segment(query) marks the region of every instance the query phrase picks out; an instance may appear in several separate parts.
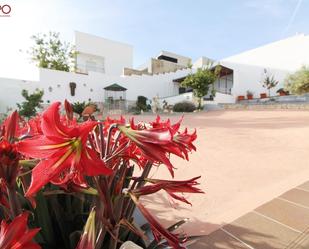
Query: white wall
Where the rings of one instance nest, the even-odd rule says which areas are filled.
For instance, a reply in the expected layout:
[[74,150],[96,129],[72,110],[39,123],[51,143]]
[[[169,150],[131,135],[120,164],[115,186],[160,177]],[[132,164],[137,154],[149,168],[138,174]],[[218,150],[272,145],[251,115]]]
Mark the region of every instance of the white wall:
[[41,88],[39,82],[33,81],[27,81],[14,79],[0,78],[0,113],[5,113],[10,109],[16,109],[17,107],[16,103],[21,103],[25,99],[21,96],[21,92],[23,88],[29,91],[33,91],[37,88]]
[[[40,81],[26,82],[16,79],[8,79],[0,78],[1,93],[0,94],[0,113],[6,112],[7,108],[16,108],[16,102],[21,102],[23,99],[20,94],[22,89],[26,89],[32,91],[38,88],[44,90],[43,100],[45,105],[54,101],[63,101],[67,99],[72,102],[81,101],[86,101],[103,102],[105,96],[104,87],[116,83],[128,89],[126,92],[126,100],[136,101],[138,95],[142,95],[151,100],[154,96],[164,97],[167,96],[178,95],[178,84],[173,82],[173,79],[182,77],[188,74],[188,70],[180,70],[174,73],[169,73],[150,76],[149,75],[135,76],[114,76],[91,72],[87,75],[83,74],[65,72],[46,69],[40,69]],[[75,90],[75,96],[71,96],[69,84],[71,82],[75,82],[77,86]]]
[[159,102],[162,108],[163,105],[163,101],[165,101],[169,104],[167,105],[173,105],[180,102],[186,101],[193,102],[193,93],[191,92],[187,92],[189,93],[184,93],[179,95],[166,97],[162,98],[159,99]]
[[[232,94],[236,97],[239,95],[245,95],[248,90],[253,92],[255,97],[259,97],[260,93],[267,93],[268,96],[268,91],[262,86],[262,82],[265,78],[264,71],[265,67],[256,66],[227,62],[224,61],[220,63],[226,67],[233,69],[233,83]],[[279,81],[277,86],[271,90],[271,95],[277,95],[275,91],[284,86],[284,80],[290,72],[286,70],[283,70],[266,67],[268,75],[273,75],[275,79]]]
[[[81,52],[81,55],[86,54],[89,56],[91,55],[103,57],[105,62],[105,73],[108,75],[122,75],[124,66],[125,67],[133,68],[133,47],[127,44],[109,40],[107,39],[88,34],[76,31],[75,34],[75,44],[77,52]],[[84,64],[83,58],[79,58],[79,63]]]
[[277,68],[277,69],[294,71],[298,69],[303,65],[309,65],[309,35],[300,34],[275,42],[250,50],[244,52],[224,59],[220,60],[220,62],[229,62],[247,65],[252,65],[264,67]]

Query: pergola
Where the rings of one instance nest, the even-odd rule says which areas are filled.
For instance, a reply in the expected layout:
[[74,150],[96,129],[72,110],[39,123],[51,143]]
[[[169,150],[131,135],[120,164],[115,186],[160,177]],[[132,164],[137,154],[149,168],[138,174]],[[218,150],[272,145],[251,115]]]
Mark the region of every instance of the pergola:
[[105,101],[110,102],[108,103],[113,103],[114,101],[125,100],[126,98],[126,91],[127,89],[121,86],[116,83],[113,84],[108,86],[104,88],[105,92]]

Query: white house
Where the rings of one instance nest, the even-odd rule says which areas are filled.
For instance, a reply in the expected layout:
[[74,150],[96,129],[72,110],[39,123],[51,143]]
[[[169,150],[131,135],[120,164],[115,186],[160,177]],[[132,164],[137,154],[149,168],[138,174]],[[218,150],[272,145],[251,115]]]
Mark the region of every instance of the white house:
[[[309,63],[309,36],[301,34],[285,39],[220,60],[214,61],[206,57],[202,57],[195,61],[191,70],[187,65],[192,63],[190,58],[165,51],[161,52],[157,57],[151,59],[141,67],[133,70],[133,46],[113,41],[81,32],[75,32],[75,45],[78,52],[76,60],[76,72],[65,72],[46,69],[39,69],[39,81],[27,81],[19,79],[12,79],[0,78],[0,113],[6,112],[10,109],[16,108],[16,104],[24,100],[20,95],[22,88],[32,91],[37,88],[45,90],[43,99],[45,104],[58,100],[62,101],[67,98],[70,102],[83,101],[90,101],[102,103],[109,101],[115,103],[123,101],[132,102],[136,101],[137,96],[141,95],[151,99],[156,95],[172,104],[184,100],[192,100],[192,93],[185,93],[178,83],[186,76],[200,67],[207,65],[211,62],[215,64],[219,63],[222,67],[220,78],[215,84],[217,93],[213,103],[234,103],[238,95],[245,95],[247,90],[252,91],[257,98],[261,92],[265,92],[261,83],[266,73],[272,75],[280,82],[276,89],[281,88],[285,77],[290,73]],[[126,89],[125,94],[120,97],[116,94],[107,96],[105,88],[115,83]]]

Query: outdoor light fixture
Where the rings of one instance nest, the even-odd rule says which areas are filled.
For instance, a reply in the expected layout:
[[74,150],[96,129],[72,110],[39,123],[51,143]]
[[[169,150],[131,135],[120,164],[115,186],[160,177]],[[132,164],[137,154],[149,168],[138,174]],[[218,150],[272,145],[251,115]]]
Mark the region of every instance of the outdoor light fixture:
[[71,82],[69,83],[71,94],[71,96],[75,96],[76,83],[75,82]]

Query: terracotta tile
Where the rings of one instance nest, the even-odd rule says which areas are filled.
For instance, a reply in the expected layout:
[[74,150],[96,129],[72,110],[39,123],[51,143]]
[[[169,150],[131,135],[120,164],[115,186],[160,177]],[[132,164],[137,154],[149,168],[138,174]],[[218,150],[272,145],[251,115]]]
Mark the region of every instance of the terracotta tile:
[[202,238],[195,243],[189,246],[190,249],[249,249],[241,243],[231,237],[224,232],[220,230],[217,230],[209,235]]
[[279,199],[275,199],[257,208],[256,211],[260,213],[276,220],[299,231],[304,231],[309,225],[309,209],[304,208],[300,207]]
[[223,227],[228,231],[243,241],[251,246],[256,249],[285,249],[290,242],[296,238],[300,234],[296,232],[276,223],[264,218],[256,213],[251,212],[243,216],[232,223]]
[[294,202],[301,205],[305,206],[309,208],[309,192],[298,189],[291,189],[279,197],[285,199],[289,201]]

